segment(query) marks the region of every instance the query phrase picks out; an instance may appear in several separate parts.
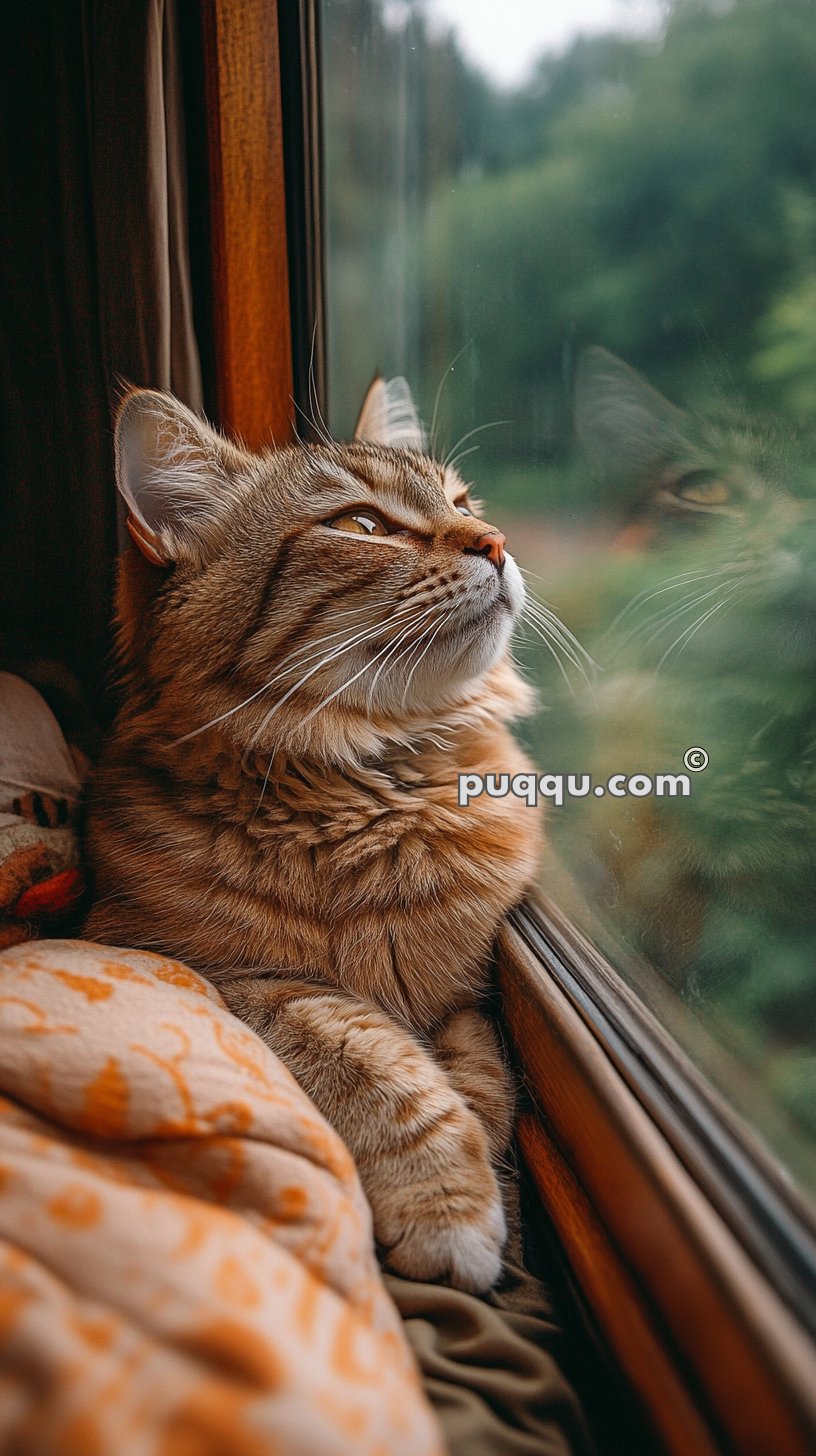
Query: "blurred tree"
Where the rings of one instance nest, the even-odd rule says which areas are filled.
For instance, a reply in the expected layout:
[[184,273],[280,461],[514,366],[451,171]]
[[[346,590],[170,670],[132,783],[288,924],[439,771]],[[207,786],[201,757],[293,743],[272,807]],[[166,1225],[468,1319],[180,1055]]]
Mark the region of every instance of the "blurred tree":
[[[562,377],[576,344],[599,339],[646,369],[669,392],[704,398],[714,389],[733,388],[755,399],[768,367],[751,368],[757,332],[765,315],[781,308],[776,327],[783,328],[796,302],[809,297],[807,279],[785,306],[800,263],[798,230],[791,225],[790,192],[816,199],[816,29],[811,0],[740,0],[727,6],[696,0],[675,0],[660,44],[613,37],[578,41],[560,58],[544,58],[531,84],[508,100],[493,98],[494,140],[486,176],[455,176],[436,192],[424,229],[422,258],[425,355],[437,377],[454,342],[473,339],[473,366],[449,402],[457,419],[509,416],[516,421],[510,451],[540,460],[562,453],[568,429]],[[814,334],[805,321],[797,331],[800,354]]]
[[756,329],[757,349],[749,364],[749,370],[759,389],[789,418],[799,416],[804,420],[812,420],[816,406],[816,196],[801,189],[790,192],[787,208],[788,234],[798,261],[793,277],[784,279],[775,299],[759,320]]

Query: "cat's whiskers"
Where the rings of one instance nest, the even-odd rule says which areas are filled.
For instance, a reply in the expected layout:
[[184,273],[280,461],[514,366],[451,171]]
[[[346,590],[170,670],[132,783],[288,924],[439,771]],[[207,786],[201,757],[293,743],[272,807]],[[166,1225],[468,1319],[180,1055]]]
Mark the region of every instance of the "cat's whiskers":
[[462,435],[448,452],[442,463],[443,469],[451,467],[456,459],[464,458],[465,454],[472,453],[469,451],[459,454],[461,446],[474,436],[489,429],[505,425],[510,425],[514,421],[507,419],[501,419],[484,423],[473,428]]
[[405,684],[402,701],[404,707],[407,703],[407,697],[413,678],[423,659],[429,650],[439,632],[445,624],[450,614],[449,609],[431,633],[430,637],[413,666],[412,666]]
[[[537,588],[531,588],[533,595],[526,598],[528,602],[544,609],[555,617],[560,622],[552,604],[540,595]],[[520,566],[516,563],[523,578],[545,583],[547,579],[540,575]]]
[[314,375],[314,362],[317,328],[317,318],[313,326],[308,375],[309,404],[313,414],[316,418],[315,429],[325,444],[333,445],[333,441],[327,425],[323,417],[319,402]]
[[[565,650],[570,647],[572,653],[581,657],[588,668],[595,672],[599,670],[598,664],[575,635],[567,628],[550,603],[538,595],[532,596],[528,594],[525,599],[521,615],[529,617],[536,616],[542,625],[549,629],[557,636]],[[544,577],[525,568],[519,568],[523,576],[533,578],[539,581],[546,581]],[[583,674],[580,663],[575,662],[575,658],[571,654],[570,658]]]
[[643,625],[639,632],[633,634],[619,646],[613,658],[614,665],[624,667],[632,660],[631,654],[636,650],[647,649],[673,629],[691,614],[697,613],[699,608],[713,596],[719,595],[722,589],[719,585],[710,591],[692,596],[683,604],[679,605],[670,612],[661,615],[657,620],[651,619]]
[[587,651],[554,613],[537,601],[528,597],[521,610],[520,619],[522,623],[532,629],[544,642],[557,664],[560,672],[571,693],[574,693],[574,686],[562,662],[562,657],[572,665],[588,689],[592,692],[592,681],[587,670],[596,671],[598,666]]
[[[311,431],[319,438],[322,444],[328,445],[332,445],[334,442],[322,433],[315,421],[298,403],[293,396],[289,395],[294,407],[298,414],[301,415]],[[299,443],[304,444],[299,435],[297,436]]]
[[554,660],[564,681],[570,692],[574,694],[574,686],[563,664],[561,657],[547,631],[529,619],[525,622],[544,643]]
[[633,636],[631,640],[636,641],[645,631],[650,634],[643,640],[649,644],[669,627],[713,597],[718,596],[731,583],[730,579],[718,582],[707,590],[691,593],[669,607],[649,618]]
[[[293,415],[290,420],[292,432],[297,445],[304,448],[306,444],[297,427],[297,422],[296,415]],[[289,400],[296,413],[300,408],[296,400],[294,395],[290,392]]]
[[455,369],[456,364],[473,342],[469,339],[458,351],[441,377],[435,396],[429,438],[431,455],[436,458],[437,428],[439,407],[446,382]]
[[[387,622],[392,622],[406,613],[412,604],[393,614],[390,618],[380,619],[352,637],[349,641],[338,646],[321,656],[319,661],[300,677],[296,683],[267,711],[253,738],[253,744],[257,744],[273,715],[312,677],[330,662],[377,636]],[[267,686],[271,686],[283,677],[287,676],[296,666],[301,667],[303,663],[299,662],[272,678]]]
[[555,612],[546,603],[527,597],[522,610],[522,615],[526,612],[551,628],[566,650],[569,649],[576,666],[581,666],[574,658],[578,657],[582,658],[587,667],[597,671],[597,664],[583,645],[565,625]]
[[535,611],[530,607],[522,610],[522,622],[529,626],[535,625],[545,630],[554,642],[558,642],[564,652],[565,657],[575,667],[580,668],[580,660],[573,645],[558,629],[558,620]]
[[605,630],[603,636],[604,640],[611,635],[628,614],[636,608],[657,596],[701,580],[723,575],[732,568],[727,565],[714,571],[688,570],[666,579],[656,588],[644,588],[633,597],[617,615]]
[[554,630],[554,624],[546,617],[539,617],[531,612],[526,604],[521,613],[521,622],[532,630],[544,643],[553,658],[570,693],[574,694],[575,688],[562,660],[562,654],[583,679],[586,687],[591,691],[592,684],[586,669],[580,659]]
[[[172,742],[171,746],[175,747],[197,736],[224,721],[251,704],[266,692],[278,679],[278,674],[260,687],[240,703]],[[310,652],[315,646],[347,631],[346,627],[329,632],[323,637],[294,649],[278,665],[279,669],[292,658],[296,658],[305,652]],[[353,610],[360,612],[368,609],[361,607]]]
[[[404,616],[415,603],[413,598],[394,607],[392,600],[388,599],[373,603],[367,603],[346,611],[333,611],[331,620],[336,620],[339,616],[367,614],[366,626],[383,626],[387,623]],[[302,644],[284,657],[278,665],[279,673],[288,664],[294,664],[306,655],[306,660],[310,660],[314,654],[314,649],[330,639],[347,633],[349,629],[348,625],[334,629],[325,635]],[[376,622],[371,621],[370,613],[380,607],[388,608],[388,615],[378,618]],[[278,679],[270,679],[270,684]]]
[[436,458],[438,414],[441,396],[448,376],[453,368],[452,364],[443,374],[437,388],[434,400],[429,436],[429,451],[432,458]]
[[[279,676],[282,670],[307,655],[311,657],[316,649],[331,639],[345,634],[354,629],[354,623],[335,628],[320,637],[310,639],[290,651],[277,665]],[[372,604],[363,604],[347,612],[333,612],[331,621],[342,615],[364,616],[365,620],[360,630],[376,625],[372,620],[370,614],[377,606],[392,606],[389,602]],[[378,619],[379,625],[392,618],[383,617]],[[392,615],[398,615],[401,609],[396,609]],[[270,683],[275,680],[270,678]]]
[[[412,653],[416,651],[437,626],[436,620],[431,620],[422,630],[416,639],[404,645],[390,663],[381,664],[369,689],[368,701],[371,708],[373,689],[381,673],[386,675],[400,665],[404,665],[409,660]],[[408,683],[406,683],[402,701],[403,709],[406,705]],[[440,605],[440,610],[446,610]]]
[[[304,726],[343,692],[351,686],[368,671],[385,654],[392,650],[393,644],[389,642],[372,657],[367,663],[320,702],[301,720],[300,727]],[[438,608],[433,604],[408,625],[413,628]]]
[[741,588],[751,579],[746,574],[731,584],[730,592],[726,587],[727,594],[687,627],[668,647],[659,661],[655,669],[655,678],[658,674],[671,653],[677,649],[677,656],[685,649],[691,639],[714,614],[732,603],[739,596]]
[[[373,666],[394,644],[389,642],[357,672],[316,705],[300,722],[299,727],[303,727]],[[338,649],[327,656],[293,685],[282,698],[278,700],[266,714],[256,736],[256,740],[262,734],[272,717],[321,667],[351,648],[350,647]],[[275,755],[271,755],[254,815],[259,812],[271,772]],[[409,628],[414,627],[436,608],[434,603],[408,624]],[[350,646],[358,645],[353,642]]]
[[373,602],[369,602],[350,608],[335,610],[332,611],[332,620],[364,611],[375,609],[379,607],[390,607],[394,605],[393,600],[388,598],[384,598]]
[[649,645],[680,618],[720,592],[727,583],[720,581],[703,592],[693,591],[686,596],[657,612],[650,614],[645,620],[632,628],[619,639],[616,645],[617,657],[629,649],[642,637],[644,645]]
[[469,455],[477,452],[481,448],[478,444],[461,452],[452,459],[446,462],[445,468],[458,469],[462,461]]
[[[397,656],[389,663],[389,653],[379,666],[368,688],[367,700],[370,713],[373,709],[373,694],[377,683],[383,673],[391,670],[401,659],[403,655],[399,649],[405,638],[416,625],[412,622],[398,636],[396,640],[392,645],[392,653],[396,652]],[[416,641],[407,645],[406,652],[412,650],[416,645]]]
[[[241,702],[194,730],[173,741],[172,746],[176,746],[197,736],[229,718],[258,699],[295,666],[303,665],[303,661],[310,661],[321,644],[348,633],[348,625],[302,644],[286,655],[277,665],[277,672],[263,685]],[[364,631],[371,627],[374,631],[403,614],[413,602],[402,605],[375,623],[367,622]],[[376,605],[391,606],[389,600],[374,604],[366,604],[349,610],[349,614],[369,613]],[[345,615],[336,612],[334,616]]]

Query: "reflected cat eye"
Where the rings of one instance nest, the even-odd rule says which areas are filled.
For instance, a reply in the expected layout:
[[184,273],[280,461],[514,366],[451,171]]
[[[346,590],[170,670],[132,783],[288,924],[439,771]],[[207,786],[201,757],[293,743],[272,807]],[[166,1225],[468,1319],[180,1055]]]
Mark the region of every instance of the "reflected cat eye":
[[682,500],[705,506],[721,506],[727,504],[730,498],[730,489],[721,477],[709,471],[701,470],[691,472],[680,479],[673,487],[674,494]]
[[334,529],[348,533],[371,536],[384,536],[390,534],[388,527],[377,515],[369,511],[360,510],[345,513],[324,523]]

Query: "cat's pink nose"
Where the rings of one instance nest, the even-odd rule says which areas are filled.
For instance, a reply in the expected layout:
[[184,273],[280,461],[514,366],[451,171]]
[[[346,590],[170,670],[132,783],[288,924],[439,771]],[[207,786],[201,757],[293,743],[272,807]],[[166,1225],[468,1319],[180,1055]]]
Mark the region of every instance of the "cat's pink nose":
[[499,572],[503,568],[505,560],[504,547],[506,543],[506,536],[499,531],[490,531],[483,534],[474,542],[464,548],[466,553],[483,555],[491,561]]

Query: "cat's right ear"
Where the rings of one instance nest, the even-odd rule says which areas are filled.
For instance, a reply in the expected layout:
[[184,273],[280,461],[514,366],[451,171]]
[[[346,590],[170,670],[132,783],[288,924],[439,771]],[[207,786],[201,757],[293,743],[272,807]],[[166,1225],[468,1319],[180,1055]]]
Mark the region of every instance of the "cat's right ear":
[[153,565],[166,566],[183,557],[202,559],[217,532],[219,525],[242,490],[238,482],[242,459],[241,452],[172,396],[151,390],[132,390],[121,403],[115,426],[116,481],[128,509],[127,528],[140,551]]
[[689,437],[687,416],[667,400],[633,369],[603,348],[594,346],[585,350],[579,358],[575,375],[574,410],[576,433],[579,445],[586,457],[607,477],[641,480],[659,463],[677,451]]
[[426,437],[408,383],[402,376],[387,380],[378,375],[373,380],[366,394],[354,433],[354,440],[361,439],[386,446],[422,452],[426,449]]

